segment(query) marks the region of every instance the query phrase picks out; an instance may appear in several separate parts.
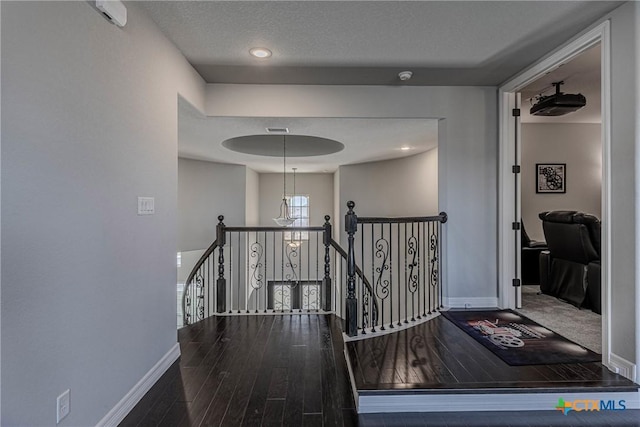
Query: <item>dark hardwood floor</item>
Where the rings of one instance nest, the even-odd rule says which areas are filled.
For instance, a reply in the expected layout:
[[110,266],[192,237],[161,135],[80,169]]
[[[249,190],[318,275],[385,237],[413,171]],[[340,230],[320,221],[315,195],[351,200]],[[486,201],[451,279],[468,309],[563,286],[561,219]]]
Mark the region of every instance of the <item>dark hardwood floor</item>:
[[[181,347],[181,357],[161,378],[122,422],[121,426],[440,426],[584,426],[640,426],[640,411],[636,410],[562,414],[555,411],[542,412],[385,414],[356,414],[344,354],[339,320],[334,315],[306,315],[213,317],[180,330],[178,334]],[[450,385],[489,382],[531,384],[531,379],[542,375],[547,382],[561,376],[569,382],[600,371],[601,380],[616,382],[617,378],[608,378],[598,366],[542,368],[521,367],[516,375],[495,365],[503,363],[490,355],[482,355],[483,347],[475,348],[473,340],[467,341],[455,326],[450,330],[439,318],[430,326],[422,326],[431,333],[425,335],[421,352],[429,350],[430,360],[441,360],[437,363],[425,363],[421,354],[415,359],[411,342],[393,335],[383,336],[387,343],[384,347],[365,341],[348,344],[357,349],[370,347],[376,356],[357,362],[361,380],[368,374],[380,384],[392,384],[396,381],[427,381],[433,385],[437,380]],[[389,366],[379,364],[383,354],[400,358],[404,362]]]
[[637,391],[637,385],[622,376],[612,373],[600,363],[512,366],[507,364],[443,316],[438,316],[432,320],[398,332],[369,339],[347,342],[347,348],[356,383],[357,390],[364,392],[371,390],[450,389],[479,391],[483,389],[494,391],[501,389],[512,391],[517,388],[562,389],[576,391],[580,389],[611,391]]
[[152,425],[171,426],[284,426],[340,426],[358,424],[344,356],[341,331],[334,315],[305,315],[233,316],[211,318],[180,330],[181,357],[123,421],[122,426]]

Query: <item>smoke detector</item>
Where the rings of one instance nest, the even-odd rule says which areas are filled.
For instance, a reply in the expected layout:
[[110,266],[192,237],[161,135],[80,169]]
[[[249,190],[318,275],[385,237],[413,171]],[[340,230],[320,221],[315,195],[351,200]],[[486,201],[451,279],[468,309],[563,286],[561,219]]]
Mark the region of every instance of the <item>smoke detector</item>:
[[410,79],[411,79],[413,73],[410,71],[403,71],[398,74],[398,78],[402,81],[406,81]]

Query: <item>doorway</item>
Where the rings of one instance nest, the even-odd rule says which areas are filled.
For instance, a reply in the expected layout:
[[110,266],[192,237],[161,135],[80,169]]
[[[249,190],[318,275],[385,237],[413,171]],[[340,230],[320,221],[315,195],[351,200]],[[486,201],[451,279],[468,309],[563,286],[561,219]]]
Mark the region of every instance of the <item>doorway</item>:
[[[610,215],[609,142],[609,86],[609,24],[606,22],[579,37],[504,85],[500,89],[500,224],[499,251],[500,273],[500,303],[502,307],[515,309],[521,306],[523,285],[521,281],[522,265],[520,224],[523,218],[528,232],[531,228],[534,237],[544,240],[540,224],[533,219],[537,213],[524,212],[530,208],[530,200],[524,201],[526,197],[524,186],[537,179],[537,171],[525,178],[524,174],[525,162],[530,161],[523,158],[522,132],[527,126],[519,116],[514,117],[513,110],[520,107],[520,111],[531,108],[526,90],[553,73],[561,73],[564,66],[584,55],[597,55],[593,49],[599,49],[601,94],[600,104],[601,124],[599,132],[601,144],[600,155],[601,164],[600,173],[601,190],[600,199],[600,217],[602,221],[601,258],[601,336],[603,363],[607,364],[609,357],[609,289],[610,225],[608,221]],[[568,173],[570,164],[565,164],[563,173]],[[566,80],[575,79],[575,75],[565,75]],[[561,164],[566,162],[552,162],[552,158],[544,162]],[[567,204],[564,209],[577,211]],[[591,208],[580,208],[584,210],[595,210]]]
[[[518,309],[533,320],[598,353],[601,351],[600,262],[600,231],[602,180],[601,101],[601,46],[599,43],[519,90],[521,105],[520,125],[521,207],[521,296]],[[567,103],[575,101],[575,106],[566,108],[562,113],[552,110],[531,114],[559,91]],[[564,224],[557,222],[571,219],[592,221],[585,224]],[[545,212],[551,212],[544,228],[542,218]],[[572,251],[564,253],[565,247],[558,247],[558,242],[567,245]],[[584,233],[567,234],[580,228]],[[587,104],[578,109],[584,99]],[[567,212],[577,212],[573,217]]]

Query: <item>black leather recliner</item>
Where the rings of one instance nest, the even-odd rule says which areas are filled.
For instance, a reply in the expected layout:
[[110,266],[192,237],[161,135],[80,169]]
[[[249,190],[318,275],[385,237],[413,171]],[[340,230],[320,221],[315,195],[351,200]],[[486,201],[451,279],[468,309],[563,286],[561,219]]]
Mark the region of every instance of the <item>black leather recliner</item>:
[[540,258],[540,288],[543,293],[560,298],[578,307],[587,307],[600,314],[600,251],[601,225],[599,219],[595,216],[575,211],[551,211],[539,213],[539,216],[543,223],[543,229],[549,250],[541,253]]

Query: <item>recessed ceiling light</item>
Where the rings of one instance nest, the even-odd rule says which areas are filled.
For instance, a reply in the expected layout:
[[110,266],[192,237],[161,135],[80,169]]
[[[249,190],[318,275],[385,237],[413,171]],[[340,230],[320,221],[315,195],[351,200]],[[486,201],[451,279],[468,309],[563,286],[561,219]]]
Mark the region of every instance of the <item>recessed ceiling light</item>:
[[400,149],[403,151],[407,151],[411,149],[411,147],[407,146],[402,146]]
[[272,53],[269,49],[265,48],[262,48],[257,47],[250,49],[250,51],[249,51],[251,55],[257,58],[262,58],[260,59],[271,57]]

